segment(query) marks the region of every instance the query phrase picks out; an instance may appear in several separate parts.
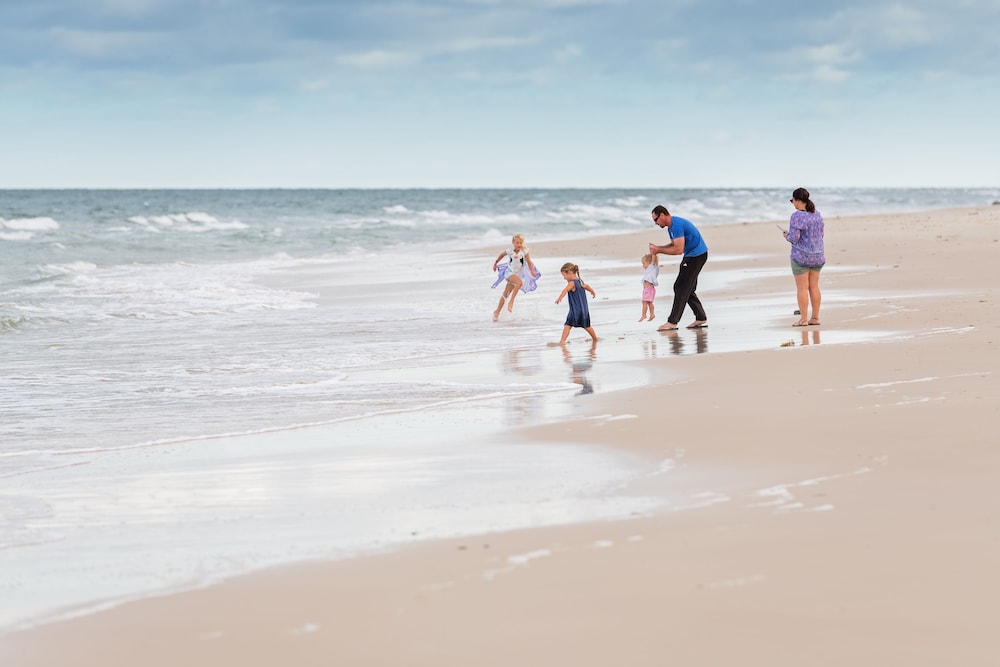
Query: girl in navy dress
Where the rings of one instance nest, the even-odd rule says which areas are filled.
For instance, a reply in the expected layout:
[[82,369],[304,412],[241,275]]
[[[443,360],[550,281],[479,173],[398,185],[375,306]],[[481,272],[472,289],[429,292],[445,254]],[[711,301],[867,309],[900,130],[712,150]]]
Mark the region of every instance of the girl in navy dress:
[[580,279],[578,265],[571,263],[565,263],[561,268],[561,274],[568,283],[554,303],[559,304],[563,298],[567,298],[569,309],[559,345],[565,344],[572,328],[576,327],[584,329],[591,337],[594,342],[598,340],[597,336],[591,324],[586,292],[590,293],[591,297],[596,298],[596,294],[594,290]]

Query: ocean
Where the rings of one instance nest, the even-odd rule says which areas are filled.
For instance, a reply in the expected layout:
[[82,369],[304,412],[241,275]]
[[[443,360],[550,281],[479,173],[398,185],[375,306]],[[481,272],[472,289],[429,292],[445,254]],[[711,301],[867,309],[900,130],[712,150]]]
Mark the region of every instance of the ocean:
[[[703,227],[788,218],[790,188],[672,190],[0,190],[0,571],[0,627],[71,606],[196,583],[278,562],[381,547],[414,534],[433,536],[609,516],[643,507],[646,499],[631,499],[613,507],[582,502],[580,497],[628,476],[589,452],[572,462],[543,446],[521,454],[516,473],[522,493],[514,504],[506,487],[484,492],[491,482],[471,471],[494,470],[510,455],[487,440],[459,453],[437,449],[465,434],[473,444],[492,427],[556,419],[572,412],[572,403],[544,399],[585,394],[586,355],[552,361],[540,351],[559,335],[564,309],[550,305],[561,286],[557,268],[566,258],[534,257],[543,274],[538,294],[522,295],[513,314],[494,324],[493,262],[517,231],[531,242],[652,229],[648,211],[658,202]],[[990,204],[1000,198],[1000,189],[813,189],[823,217]],[[304,495],[287,507],[324,507],[307,521],[289,522],[281,512],[263,519],[276,497],[301,486],[304,461],[332,488]],[[424,519],[403,521],[414,497],[397,495],[377,506],[360,503],[375,483],[420,490]],[[436,429],[450,435],[398,451],[399,429]],[[556,499],[543,470],[576,470],[576,477]],[[117,569],[120,578],[81,574],[96,561]],[[285,444],[299,462],[284,469],[272,463]],[[164,563],[163,549],[179,543],[197,545]],[[605,388],[627,387],[642,378],[611,376]],[[450,513],[445,529],[427,528],[427,517]],[[271,462],[261,474],[246,458],[253,452]],[[162,525],[200,527],[179,539]],[[285,528],[291,531],[278,549],[265,546]],[[230,492],[226,499],[205,496],[215,485]],[[218,537],[211,521],[233,522]],[[441,486],[462,490],[442,500]],[[482,355],[498,361],[483,373]],[[551,513],[537,510],[542,498],[551,502]],[[123,555],[114,548],[146,543]],[[63,561],[82,557],[76,569]]]

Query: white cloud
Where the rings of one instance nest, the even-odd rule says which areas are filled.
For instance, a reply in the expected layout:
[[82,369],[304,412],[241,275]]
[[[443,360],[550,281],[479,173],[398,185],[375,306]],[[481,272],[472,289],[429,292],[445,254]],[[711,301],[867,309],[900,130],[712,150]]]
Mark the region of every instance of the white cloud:
[[827,65],[822,65],[817,67],[813,71],[813,76],[815,80],[821,83],[841,83],[845,81],[850,77],[850,73],[842,69]]
[[[353,128],[372,118],[394,118],[401,131],[392,141],[382,136],[384,124],[364,133],[368,148],[393,154],[401,143],[420,141],[449,147],[455,163],[501,152],[520,160],[539,151],[528,139],[548,138],[552,162],[540,177],[534,160],[525,161],[525,183],[559,173],[584,182],[591,163],[632,165],[631,152],[649,142],[681,141],[664,128],[680,128],[699,142],[668,146],[690,161],[709,140],[718,153],[695,181],[712,177],[721,162],[737,163],[735,151],[753,127],[762,154],[781,144],[789,126],[808,133],[829,150],[848,153],[843,137],[897,126],[903,118],[927,137],[952,137],[958,154],[970,143],[982,146],[1000,112],[995,79],[1000,66],[995,30],[1000,12],[996,0],[846,0],[789,7],[760,0],[732,0],[729,4],[686,0],[383,0],[238,0],[34,0],[0,3],[0,119],[27,137],[49,136],[53,127],[66,127],[55,152],[26,142],[2,147],[11,162],[37,154],[39,163],[57,163],[61,152],[94,153],[85,137],[100,136],[111,147],[134,118],[134,135],[151,142],[165,135],[163,153],[178,151],[206,127],[221,127],[220,138],[242,134],[238,145],[285,146],[289,131],[313,137],[329,132],[332,116]],[[57,176],[40,169],[20,182],[72,186],[70,170]],[[434,109],[440,128],[408,128],[413,109]],[[411,177],[402,166],[393,174],[372,172],[371,184],[402,184]],[[295,144],[303,163],[323,158],[310,139]],[[466,176],[441,158],[439,186]],[[586,146],[595,159],[576,164],[565,147]],[[934,181],[934,166],[924,161],[922,182]],[[253,181],[265,185],[276,176],[267,171]],[[604,145],[596,143],[611,132],[623,133]],[[425,175],[423,163],[414,163],[413,174]],[[433,162],[436,148],[419,159]],[[655,107],[657,96],[672,103]]]
[[52,41],[68,54],[90,58],[103,58],[108,57],[121,58],[124,52],[131,52],[137,47],[141,47],[149,37],[145,35],[117,32],[86,31],[58,28],[54,28],[49,33]]
[[420,60],[416,54],[403,52],[382,50],[372,50],[370,51],[348,54],[339,56],[335,59],[337,63],[348,66],[366,69],[392,68],[414,64]]
[[872,4],[843,10],[834,15],[833,22],[839,26],[847,41],[856,49],[869,54],[888,51],[904,50],[933,43],[940,38],[942,28],[949,22],[912,7],[899,4],[878,5]]
[[99,12],[107,14],[116,14],[123,13],[127,14],[140,15],[148,13],[157,9],[163,4],[160,0],[97,0],[99,1],[90,5]]
[[300,82],[299,87],[303,92],[312,93],[321,92],[329,88],[330,85],[330,81],[325,79],[313,79],[311,80],[305,80]]
[[880,15],[876,18],[880,21],[882,30],[880,32],[885,44],[892,48],[903,49],[924,45],[935,41],[935,35],[931,22],[931,18],[923,13],[909,7],[901,5],[892,5],[881,10]]
[[554,55],[557,62],[564,63],[580,58],[584,53],[583,49],[576,45],[567,45],[557,50]]
[[805,57],[818,65],[825,66],[832,66],[843,65],[856,62],[860,59],[858,53],[850,51],[850,47],[843,44],[828,44],[823,46],[810,48],[805,49]]
[[470,38],[447,42],[431,50],[446,53],[463,53],[490,50],[498,50],[516,48],[526,45],[532,41],[526,38],[500,37],[491,38]]

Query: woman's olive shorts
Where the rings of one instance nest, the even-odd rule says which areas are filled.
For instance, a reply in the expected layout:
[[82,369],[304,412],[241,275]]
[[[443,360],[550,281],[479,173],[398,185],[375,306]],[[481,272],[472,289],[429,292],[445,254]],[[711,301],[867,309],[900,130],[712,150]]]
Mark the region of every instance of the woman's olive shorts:
[[825,265],[813,266],[815,267],[804,266],[799,264],[793,260],[791,260],[791,266],[793,275],[801,275],[806,273],[811,270],[819,272],[823,267]]

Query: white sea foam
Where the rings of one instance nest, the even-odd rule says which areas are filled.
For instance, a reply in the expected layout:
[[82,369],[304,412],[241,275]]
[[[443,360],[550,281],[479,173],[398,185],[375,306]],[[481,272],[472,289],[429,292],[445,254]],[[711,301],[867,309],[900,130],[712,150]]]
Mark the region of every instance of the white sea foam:
[[18,218],[7,220],[0,218],[0,228],[25,231],[46,231],[57,230],[61,227],[57,221],[49,217],[36,217],[34,218]]
[[182,232],[200,233],[214,231],[237,230],[248,229],[248,225],[238,220],[222,221],[206,213],[200,212],[189,212],[191,213],[172,214],[148,216],[134,216],[127,218],[129,222],[154,232],[160,232],[166,229]]

